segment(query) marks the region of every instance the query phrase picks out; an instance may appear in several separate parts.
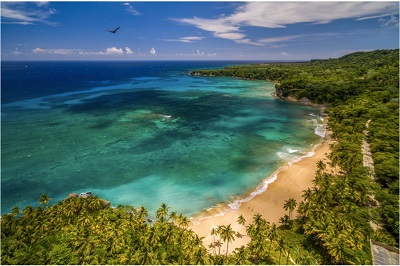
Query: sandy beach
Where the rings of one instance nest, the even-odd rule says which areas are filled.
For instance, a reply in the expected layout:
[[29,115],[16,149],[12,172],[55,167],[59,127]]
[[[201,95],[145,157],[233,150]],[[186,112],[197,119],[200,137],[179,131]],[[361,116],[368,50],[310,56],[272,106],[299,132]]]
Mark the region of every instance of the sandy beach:
[[[220,225],[231,225],[234,231],[246,235],[246,231],[244,226],[237,223],[237,219],[241,214],[246,220],[246,224],[252,221],[255,214],[259,213],[269,222],[280,226],[279,219],[289,212],[283,209],[284,201],[290,198],[294,198],[299,203],[302,199],[302,191],[312,186],[312,181],[317,170],[316,164],[320,160],[328,162],[327,156],[330,152],[329,146],[330,142],[329,133],[327,132],[325,137],[320,144],[317,145],[314,150],[315,154],[302,160],[283,167],[280,170],[275,181],[269,185],[266,191],[256,196],[247,202],[243,202],[237,211],[226,211],[230,206],[218,206],[201,213],[194,217],[190,224],[190,228],[201,237],[205,237],[203,241],[206,247],[215,240],[210,233],[212,229]],[[235,238],[234,242],[229,244],[229,254],[235,249],[247,244],[249,240],[248,236],[241,238]],[[226,243],[221,248],[221,254],[224,254],[226,250]],[[295,210],[292,214],[295,218],[297,214]],[[244,198],[250,195],[251,191],[249,195],[245,195]],[[220,238],[217,236],[216,240]]]

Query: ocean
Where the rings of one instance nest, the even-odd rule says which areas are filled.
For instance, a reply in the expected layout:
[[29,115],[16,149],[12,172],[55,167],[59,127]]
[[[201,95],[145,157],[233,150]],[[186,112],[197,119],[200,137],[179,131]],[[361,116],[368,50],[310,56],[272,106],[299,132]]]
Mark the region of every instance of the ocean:
[[83,62],[61,62],[57,61],[39,62],[1,62],[1,213],[10,212],[12,207],[18,206],[22,209],[28,205],[37,206],[40,195],[47,193],[54,203],[64,199],[71,193],[90,191],[97,196],[111,201],[113,206],[123,205],[142,206],[146,207],[151,217],[162,203],[166,203],[171,210],[188,216],[225,202],[234,210],[245,200],[244,196],[251,191],[255,194],[264,191],[280,166],[311,155],[313,146],[320,142],[324,129],[319,109],[273,98],[274,83],[266,81],[255,81],[221,77],[196,77],[186,75],[190,70],[221,67],[254,62],[212,61],[203,61]]

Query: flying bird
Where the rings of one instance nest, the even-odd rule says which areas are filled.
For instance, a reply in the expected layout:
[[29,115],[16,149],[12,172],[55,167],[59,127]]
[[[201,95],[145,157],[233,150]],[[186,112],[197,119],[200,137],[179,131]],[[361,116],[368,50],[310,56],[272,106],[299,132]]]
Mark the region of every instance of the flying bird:
[[116,33],[116,32],[120,27],[119,25],[116,29],[111,31],[112,30],[106,30],[112,33]]

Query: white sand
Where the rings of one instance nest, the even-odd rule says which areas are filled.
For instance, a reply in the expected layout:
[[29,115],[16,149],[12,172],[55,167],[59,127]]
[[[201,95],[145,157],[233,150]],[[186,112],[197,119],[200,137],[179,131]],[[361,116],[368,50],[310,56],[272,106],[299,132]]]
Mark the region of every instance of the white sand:
[[[273,183],[269,184],[267,190],[261,194],[257,195],[252,199],[247,202],[243,202],[238,211],[222,212],[230,207],[226,206],[222,206],[216,207],[201,213],[194,217],[189,227],[200,237],[205,237],[203,242],[206,247],[214,241],[210,233],[212,228],[221,225],[227,225],[231,224],[233,230],[242,234],[246,235],[245,226],[237,224],[237,219],[241,214],[246,220],[246,224],[252,223],[254,214],[260,213],[270,224],[274,223],[279,226],[279,219],[289,213],[283,209],[284,201],[293,198],[299,203],[302,199],[303,190],[311,187],[317,168],[317,162],[322,159],[326,164],[328,161],[327,156],[330,152],[329,145],[331,142],[327,131],[327,136],[322,143],[317,146],[314,150],[315,154],[300,161],[292,164],[278,173],[277,178]],[[246,236],[242,238],[235,238],[234,242],[229,244],[229,254],[235,249],[247,244],[250,239]],[[226,248],[226,243],[221,248],[221,254],[225,254]],[[292,217],[296,217],[297,214],[295,210]],[[216,235],[216,240],[220,238]],[[250,195],[246,195],[245,198]]]

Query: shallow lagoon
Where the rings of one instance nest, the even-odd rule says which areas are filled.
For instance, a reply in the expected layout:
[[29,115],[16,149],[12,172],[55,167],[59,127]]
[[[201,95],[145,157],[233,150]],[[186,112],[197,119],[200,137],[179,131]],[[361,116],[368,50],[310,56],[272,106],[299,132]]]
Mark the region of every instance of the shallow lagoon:
[[175,71],[167,75],[164,71],[159,74],[134,76],[127,82],[104,80],[85,90],[64,91],[48,96],[33,97],[3,104],[2,111],[2,213],[7,212],[14,206],[36,205],[41,194],[46,193],[56,202],[63,199],[71,192],[89,191],[111,201],[113,205],[145,206],[152,215],[161,203],[166,203],[173,210],[187,215],[191,215],[222,202],[231,201],[254,189],[284,163],[306,155],[312,145],[318,143],[322,121],[318,117],[318,109],[274,99],[271,94],[274,90],[274,83],[240,80],[228,78],[212,78],[183,76]]

